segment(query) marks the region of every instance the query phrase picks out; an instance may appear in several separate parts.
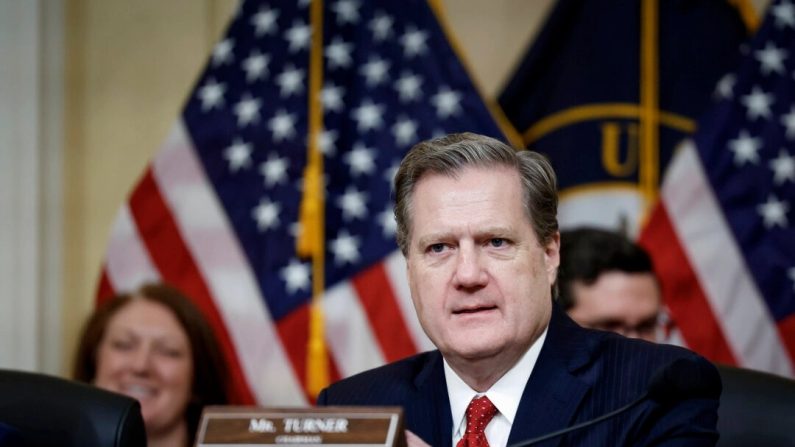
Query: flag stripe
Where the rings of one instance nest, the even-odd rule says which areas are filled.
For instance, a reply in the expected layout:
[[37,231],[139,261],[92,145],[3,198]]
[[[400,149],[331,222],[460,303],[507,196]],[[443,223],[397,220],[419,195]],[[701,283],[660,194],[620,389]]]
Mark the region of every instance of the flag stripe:
[[117,291],[132,291],[145,282],[156,281],[161,277],[140,237],[139,233],[128,206],[124,205],[120,210],[111,233],[106,261],[105,270],[112,286]]
[[383,264],[379,263],[353,277],[352,283],[358,295],[379,343],[387,362],[392,362],[409,356],[418,352],[397,303]]
[[235,237],[231,234],[228,223],[213,192],[209,187],[203,170],[182,125],[177,124],[154,163],[154,175],[173,214],[178,231],[190,252],[190,256],[197,261],[193,273],[204,279],[213,296],[218,315],[226,324],[228,335],[234,342],[239,371],[244,368],[246,378],[260,402],[270,405],[293,405],[304,404],[302,388],[293,375],[281,344],[277,342],[277,334],[257,284]]
[[795,315],[784,319],[778,322],[777,326],[789,354],[790,358],[795,359]]
[[323,301],[326,325],[326,334],[329,347],[342,375],[346,377],[384,364],[385,359],[366,314],[355,291],[348,281],[337,285],[327,290]]
[[726,221],[703,169],[699,155],[692,142],[688,142],[679,150],[668,171],[662,190],[662,196],[673,228],[714,311],[740,365],[786,375],[792,375],[791,360],[784,349],[775,324],[751,275],[744,263],[744,258]]
[[689,347],[716,362],[732,365],[736,365],[737,361],[726,339],[720,326],[680,244],[678,237],[671,224],[665,207],[659,204],[654,210],[639,242],[653,255],[656,273],[663,285],[663,298],[679,328],[682,336]]
[[396,251],[387,257],[384,263],[390,281],[391,287],[403,316],[405,322],[419,351],[426,351],[435,349],[435,347],[423,330],[415,311],[409,288],[405,260],[400,251]]
[[101,274],[97,294],[97,304],[102,303],[111,298],[112,298],[115,293],[115,291],[112,285],[108,276],[107,270],[104,267],[101,272]]
[[253,403],[254,400],[243,375],[237,359],[233,354],[235,351],[225,326],[220,317],[202,277],[194,264],[190,254],[165,203],[155,182],[151,169],[148,169],[130,199],[131,214],[143,236],[143,241],[152,257],[154,263],[165,277],[174,278],[182,285],[182,290],[193,298],[213,328],[220,344],[225,353],[235,398],[246,403]]

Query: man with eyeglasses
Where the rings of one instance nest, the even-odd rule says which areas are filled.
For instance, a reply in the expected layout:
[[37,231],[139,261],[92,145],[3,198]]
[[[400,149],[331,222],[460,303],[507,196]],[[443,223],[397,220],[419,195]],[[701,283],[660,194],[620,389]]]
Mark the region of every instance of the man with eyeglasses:
[[558,278],[559,284],[558,301],[571,318],[584,327],[615,332],[631,338],[637,338],[655,342],[661,341],[661,328],[659,323],[662,311],[660,287],[650,258],[645,250],[618,232],[586,227],[561,232],[561,261]]

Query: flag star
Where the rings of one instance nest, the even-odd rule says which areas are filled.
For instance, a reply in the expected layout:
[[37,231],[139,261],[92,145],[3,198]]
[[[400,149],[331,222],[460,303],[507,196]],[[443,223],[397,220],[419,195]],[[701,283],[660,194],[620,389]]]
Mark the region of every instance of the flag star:
[[782,116],[781,122],[786,128],[786,137],[789,139],[795,139],[795,106],[792,106],[788,114]]
[[344,94],[344,88],[336,86],[332,84],[326,84],[321,91],[321,99],[324,109],[337,112],[341,111],[344,105],[342,98]]
[[752,138],[746,130],[742,130],[737,139],[731,140],[728,143],[729,147],[734,153],[734,161],[737,166],[742,166],[747,162],[758,164],[759,160],[758,152],[762,146],[762,140],[759,138]]
[[787,181],[795,183],[795,157],[788,154],[785,149],[781,149],[778,156],[770,161],[769,166],[774,172],[774,182],[777,184],[781,184]]
[[342,216],[345,221],[349,221],[353,219],[362,219],[366,218],[367,212],[366,203],[368,196],[366,193],[359,191],[353,187],[348,187],[345,193],[340,196],[337,200],[337,204],[342,211]]
[[359,2],[352,0],[340,0],[331,6],[331,9],[336,13],[336,21],[338,25],[351,24],[356,24],[359,20],[359,13],[358,9],[360,6]]
[[771,194],[766,202],[757,206],[758,213],[763,217],[764,225],[768,229],[774,226],[779,226],[783,228],[788,225],[787,214],[790,205],[785,201],[781,201]]
[[359,247],[361,243],[359,238],[355,236],[351,236],[346,230],[341,230],[337,237],[332,241],[330,243],[330,250],[334,255],[334,261],[335,265],[353,264],[359,261],[360,258]]
[[732,74],[725,74],[719,81],[717,85],[715,94],[718,98],[727,99],[731,99],[734,93],[733,92],[736,81],[736,77]]
[[304,69],[297,69],[291,65],[287,65],[282,73],[277,76],[276,82],[280,87],[280,95],[283,97],[288,97],[294,94],[303,92],[304,86]]
[[265,185],[268,187],[273,187],[274,185],[286,183],[287,178],[288,162],[288,158],[281,158],[275,153],[269,153],[268,160],[260,164],[260,174],[264,176]]
[[310,280],[310,266],[306,263],[302,263],[294,258],[290,260],[288,265],[281,269],[280,274],[281,278],[285,281],[286,289],[289,294],[293,294],[300,290],[309,292],[311,283]]
[[300,21],[295,21],[292,27],[286,31],[285,36],[289,43],[289,52],[296,52],[303,49],[307,49],[309,46],[311,35],[311,27]]
[[756,58],[760,63],[761,72],[766,75],[772,72],[783,74],[785,72],[784,61],[788,56],[787,51],[777,47],[770,42],[767,42],[764,49],[756,51],[755,54]]
[[335,37],[325,50],[325,55],[329,61],[328,65],[331,70],[339,67],[346,68],[350,66],[352,62],[351,53],[353,49],[353,45],[342,41],[339,37]]
[[374,150],[367,148],[361,143],[355,143],[352,150],[345,154],[344,159],[345,163],[349,165],[351,174],[353,177],[357,177],[362,174],[372,174],[376,167]]
[[215,66],[231,62],[233,57],[232,51],[234,44],[233,40],[228,38],[216,44],[213,50],[212,57],[212,64]]
[[241,168],[248,168],[251,163],[251,158],[252,146],[248,143],[244,143],[241,139],[236,139],[233,143],[224,150],[224,157],[229,161],[229,167],[231,172],[236,172]]
[[336,155],[336,142],[338,138],[338,132],[335,130],[324,130],[320,136],[319,149],[326,157],[330,157]]
[[251,23],[255,28],[255,36],[269,35],[274,34],[277,30],[277,21],[279,14],[278,10],[267,8],[261,8],[251,19]]
[[392,27],[394,23],[392,18],[382,12],[378,12],[375,16],[369,23],[369,27],[373,34],[373,39],[377,42],[383,41],[392,35]]
[[360,73],[365,77],[367,86],[370,87],[376,86],[384,82],[387,76],[390,64],[389,62],[382,59],[372,58],[360,68]]
[[224,95],[226,88],[224,84],[217,83],[214,79],[211,78],[200,88],[198,94],[202,104],[202,110],[205,111],[210,110],[224,103],[223,95]]
[[746,106],[747,110],[748,119],[752,120],[761,117],[766,118],[771,115],[771,111],[770,107],[773,102],[773,96],[762,91],[758,86],[754,86],[752,91],[749,95],[743,96],[741,102]]
[[257,206],[253,209],[253,216],[257,224],[259,231],[266,231],[278,227],[280,222],[279,215],[281,211],[280,204],[272,202],[266,198],[262,198]]
[[353,119],[357,121],[357,129],[361,132],[380,128],[382,124],[382,115],[384,112],[384,106],[379,104],[373,104],[370,100],[366,100],[361,106],[353,110]]
[[247,82],[252,82],[257,80],[268,74],[268,65],[270,61],[270,56],[260,54],[254,50],[249,57],[244,60],[243,64],[243,68],[246,73],[246,78]]
[[245,94],[241,99],[234,107],[234,112],[237,116],[239,126],[245,126],[251,123],[255,123],[259,121],[259,110],[261,106],[261,100],[253,98],[248,94]]
[[436,108],[437,116],[443,119],[448,117],[451,115],[455,115],[461,110],[460,103],[462,97],[460,93],[451,90],[447,87],[442,87],[437,94],[432,97],[431,101]]
[[778,4],[771,7],[773,16],[775,17],[776,26],[780,28],[784,26],[795,28],[795,9],[792,3],[786,0]]
[[416,122],[404,116],[400,116],[392,129],[394,135],[398,146],[406,146],[414,142],[417,138],[416,134],[418,127]]
[[396,221],[394,215],[394,208],[389,204],[385,210],[378,214],[377,219],[382,228],[382,233],[385,238],[390,239],[394,237],[396,233],[397,227]]
[[791,267],[788,271],[788,275],[789,277],[793,282],[793,291],[795,291],[795,267]]
[[407,102],[416,100],[420,97],[421,93],[420,87],[422,83],[422,78],[417,75],[405,72],[404,72],[394,85],[395,89],[398,90],[400,99],[403,102]]
[[426,42],[428,38],[428,32],[418,30],[415,28],[410,26],[405,33],[401,36],[400,41],[403,48],[404,56],[408,58],[423,54],[427,50],[427,46]]
[[293,137],[295,133],[295,119],[294,115],[288,113],[284,110],[279,110],[268,123],[268,126],[272,133],[272,139],[276,142],[280,142],[285,139]]

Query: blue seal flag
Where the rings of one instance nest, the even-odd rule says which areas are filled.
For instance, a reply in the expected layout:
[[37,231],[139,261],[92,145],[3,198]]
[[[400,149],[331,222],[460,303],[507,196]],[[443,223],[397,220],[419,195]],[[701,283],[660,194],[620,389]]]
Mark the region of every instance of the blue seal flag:
[[549,156],[559,177],[561,194],[560,220],[563,227],[587,224],[624,229],[635,235],[648,207],[654,203],[661,177],[678,143],[695,129],[695,120],[707,109],[716,81],[739,62],[739,45],[747,38],[750,19],[744,21],[741,8],[725,1],[693,1],[626,0],[609,1],[561,0],[553,8],[543,28],[499,97],[499,102],[508,118],[522,135],[524,144]]

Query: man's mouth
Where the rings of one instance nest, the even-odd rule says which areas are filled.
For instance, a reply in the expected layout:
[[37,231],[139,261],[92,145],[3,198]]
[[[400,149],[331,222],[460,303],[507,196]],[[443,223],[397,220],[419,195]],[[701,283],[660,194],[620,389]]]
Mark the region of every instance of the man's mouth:
[[479,306],[454,310],[452,314],[457,315],[473,314],[497,309],[497,307],[492,305],[490,306]]

